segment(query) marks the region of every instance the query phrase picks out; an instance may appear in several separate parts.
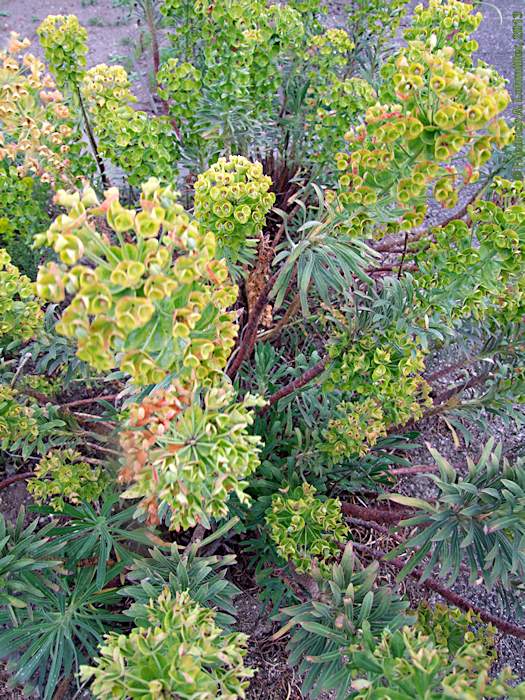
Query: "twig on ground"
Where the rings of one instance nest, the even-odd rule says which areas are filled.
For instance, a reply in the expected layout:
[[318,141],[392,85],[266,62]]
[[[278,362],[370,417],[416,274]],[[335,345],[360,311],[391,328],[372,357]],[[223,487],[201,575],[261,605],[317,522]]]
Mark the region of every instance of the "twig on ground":
[[17,474],[0,481],[0,490],[7,487],[12,484],[16,482],[26,480],[30,478],[35,476],[35,472],[25,472],[23,473]]

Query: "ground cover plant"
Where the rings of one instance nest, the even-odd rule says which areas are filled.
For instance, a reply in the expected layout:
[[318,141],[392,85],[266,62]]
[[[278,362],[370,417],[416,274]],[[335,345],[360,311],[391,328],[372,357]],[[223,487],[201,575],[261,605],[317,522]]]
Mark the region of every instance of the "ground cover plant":
[[[0,53],[0,458],[5,473],[0,490],[23,480],[32,503],[15,521],[0,517],[0,658],[6,660],[12,683],[30,697],[245,699],[257,670],[246,657],[251,640],[237,628],[236,599],[247,580],[273,624],[272,643],[285,642],[289,666],[296,669],[304,698],[525,698],[525,682],[496,667],[498,634],[525,639],[523,587],[525,572],[525,484],[523,455],[490,437],[490,420],[524,424],[525,206],[519,147],[506,111],[511,101],[504,77],[475,57],[481,12],[459,0],[431,0],[415,8],[399,43],[393,41],[408,7],[403,0],[349,2],[339,27],[328,26],[321,0],[294,0],[282,5],[260,0],[143,0],[127,4],[146,29],[151,60],[151,110],[135,109],[132,79],[121,64],[87,66],[89,34],[74,15],[46,17],[38,27],[41,61],[24,38],[13,34]],[[423,425],[430,422],[449,432],[465,456],[457,465],[430,445],[426,464],[412,458]],[[508,619],[492,613],[454,587],[459,578],[493,592],[509,612]],[[455,361],[438,363],[445,350]]]

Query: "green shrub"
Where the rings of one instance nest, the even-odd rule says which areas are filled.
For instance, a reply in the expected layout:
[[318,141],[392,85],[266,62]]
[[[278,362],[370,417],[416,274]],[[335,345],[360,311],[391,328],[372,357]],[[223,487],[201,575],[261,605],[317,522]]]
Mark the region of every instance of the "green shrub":
[[75,504],[82,501],[93,502],[97,501],[108,484],[100,466],[93,466],[82,460],[81,453],[66,448],[65,450],[53,450],[40,460],[35,470],[35,476],[28,481],[28,491],[37,503],[47,502],[56,511],[60,512],[63,508],[66,501]]
[[96,660],[96,666],[83,666],[80,673],[83,681],[93,677],[92,691],[96,698],[142,698],[146,695],[175,696],[189,700],[197,695],[204,700],[219,697],[227,699],[244,698],[248,678],[253,674],[243,663],[247,636],[237,633],[225,634],[215,625],[215,613],[193,602],[187,592],[179,593],[172,599],[169,592],[165,591],[147,606],[148,627],[135,628],[127,635],[109,634],[100,648],[100,655]]
[[271,506],[266,517],[266,522],[269,528],[271,537],[277,547],[277,551],[282,558],[293,562],[298,571],[307,573],[316,565],[320,566],[321,571],[329,572],[328,562],[339,554],[339,543],[343,543],[348,538],[348,529],[343,522],[339,500],[329,499],[323,501],[315,496],[316,488],[306,483],[287,494],[277,494],[273,496]]

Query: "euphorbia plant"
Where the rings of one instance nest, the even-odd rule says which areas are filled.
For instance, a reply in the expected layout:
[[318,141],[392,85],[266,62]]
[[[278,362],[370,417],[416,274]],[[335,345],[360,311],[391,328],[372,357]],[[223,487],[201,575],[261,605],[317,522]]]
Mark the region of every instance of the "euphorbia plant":
[[[466,693],[524,696],[522,686],[510,690],[507,673],[491,681],[485,622],[523,639],[525,630],[446,587],[440,576],[456,577],[468,568],[518,608],[523,564],[523,491],[518,462],[489,445],[479,460],[473,445],[469,475],[438,458],[437,497],[433,502],[398,492],[397,477],[437,471],[437,466],[410,459],[425,418],[450,429],[457,446],[475,424],[486,432],[489,411],[506,420],[523,421],[523,270],[525,245],[523,183],[501,177],[512,131],[502,117],[510,99],[501,76],[473,56],[479,16],[458,0],[432,0],[427,8],[417,7],[403,47],[394,47],[378,71],[379,53],[366,56],[365,38],[399,16],[400,2],[387,8],[351,3],[349,26],[323,27],[320,2],[300,0],[284,7],[259,0],[168,1],[161,7],[172,46],[155,55],[155,113],[134,110],[131,80],[122,67],[101,65],[85,70],[85,33],[73,17],[46,19],[39,29],[48,61],[65,94],[50,99],[33,91],[51,84],[36,59],[28,57],[23,68],[9,53],[3,58],[6,83],[16,87],[12,102],[48,119],[59,154],[45,149],[47,128],[37,126],[26,144],[8,95],[2,102],[9,192],[31,211],[21,192],[27,176],[55,188],[53,222],[35,238],[49,260],[40,266],[35,287],[46,309],[45,342],[39,343],[41,312],[30,283],[5,261],[3,278],[5,359],[1,366],[1,448],[19,463],[36,440],[43,458],[31,476],[30,492],[52,504],[38,509],[60,520],[44,532],[64,547],[60,564],[33,563],[54,576],[42,614],[15,618],[3,648],[15,639],[24,665],[15,678],[36,680],[48,698],[57,678],[82,660],[96,697],[245,697],[249,672],[242,664],[246,639],[229,631],[235,587],[220,568],[234,564],[233,550],[243,552],[239,586],[252,574],[264,601],[286,601],[277,638],[289,634],[290,663],[304,672],[303,692],[314,698],[331,687],[342,697],[382,697],[389,686],[412,697],[422,686],[438,698],[456,684]],[[70,125],[84,108],[98,153],[123,170],[129,187],[101,189],[98,181],[75,183],[77,168],[69,162]],[[27,662],[36,642],[26,640],[26,629],[40,636],[48,610],[57,644],[64,644],[56,609],[67,603],[67,614],[84,615],[91,633],[82,641],[81,625],[66,632],[81,645],[75,659],[43,654],[41,663]],[[413,577],[413,598],[438,594],[465,612],[421,609],[412,616],[401,590],[393,592],[393,574]],[[106,608],[95,614],[99,592],[102,605],[136,601],[111,632]],[[449,210],[426,223],[429,196]],[[47,433],[38,421],[43,414],[57,415]],[[438,353],[453,348],[454,361],[443,367]],[[28,574],[22,566],[20,595],[26,603]],[[74,581],[89,595],[77,608]],[[103,632],[110,632],[97,653],[93,645]],[[9,568],[9,594],[18,589]],[[497,154],[499,173],[492,172],[492,154]],[[118,599],[104,588],[121,588]],[[113,481],[116,495],[102,488]]]
[[[236,299],[237,289],[229,282],[225,261],[214,259],[215,241],[213,234],[199,229],[177,202],[177,194],[170,188],[162,188],[158,180],[151,178],[142,188],[140,212],[121,205],[117,188],[107,191],[105,199],[100,203],[93,189],[87,188],[81,193],[70,194],[60,190],[56,199],[69,213],[56,219],[47,232],[38,237],[37,243],[51,245],[60,258],[59,264],[52,262],[40,269],[36,287],[42,297],[57,302],[64,300],[67,292],[74,295],[56,328],[59,332],[77,341],[79,357],[100,370],[109,370],[119,365],[139,386],[159,382],[175,371],[183,380],[209,383],[225,365],[236,334],[234,313],[228,310]],[[98,217],[110,226],[114,234],[100,233],[93,224],[93,217]],[[91,266],[80,263],[83,258],[89,261]]]

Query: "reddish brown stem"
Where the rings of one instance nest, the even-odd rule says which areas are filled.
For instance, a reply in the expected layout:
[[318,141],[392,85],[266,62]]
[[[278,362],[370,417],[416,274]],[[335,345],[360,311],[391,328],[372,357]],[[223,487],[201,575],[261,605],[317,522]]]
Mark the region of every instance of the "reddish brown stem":
[[439,471],[438,470],[438,467],[434,465],[414,465],[410,467],[404,467],[400,468],[392,469],[387,472],[388,475],[400,476]]
[[38,401],[39,404],[44,405],[51,403],[55,405],[56,401],[48,396],[31,388],[27,387],[17,388],[16,391],[20,394],[34,398]]
[[342,502],[341,507],[342,511],[346,514],[355,517],[360,518],[366,521],[374,521],[378,523],[397,523],[402,520],[411,516],[414,512],[404,509],[381,509],[373,507],[360,505],[348,502]]
[[458,362],[440,369],[425,377],[426,381],[430,383],[441,379],[451,373],[457,370],[466,368],[474,361],[465,359]]
[[120,457],[121,455],[119,452],[110,448],[107,448],[88,441],[84,441],[83,446],[90,447],[98,451],[103,453],[108,454],[114,457]]
[[68,409],[79,406],[87,405],[96,402],[100,400],[111,401],[115,400],[119,394],[113,394],[111,395],[104,395],[86,398],[73,401],[59,405],[59,408],[64,409]]
[[145,4],[145,12],[146,20],[151,39],[154,76],[155,84],[157,80],[157,76],[160,66],[160,54],[157,30],[155,19],[153,2],[151,0],[147,0]]
[[[471,610],[475,613],[479,615],[480,619],[493,625],[504,633],[514,636],[521,639],[525,639],[525,628],[520,627],[481,608],[471,601],[455,592],[433,579],[428,579],[423,582],[419,582],[420,585],[438,594],[450,603],[465,611]],[[385,561],[386,552],[367,546],[354,543],[354,547],[366,551],[375,559],[386,565],[391,565],[400,570],[405,566],[405,562],[399,557]],[[412,571],[410,575],[416,579],[420,579],[422,575],[422,570],[417,568]]]
[[317,376],[321,374],[324,370],[328,361],[328,357],[324,357],[301,376],[291,382],[272,395],[268,400],[268,404],[259,412],[263,414],[274,404],[281,399],[293,393],[307,384]]
[[240,344],[237,353],[227,371],[228,377],[234,378],[242,363],[249,354],[253,348],[254,341],[256,337],[257,331],[262,314],[268,302],[269,295],[281,270],[277,270],[269,279],[266,283],[255,303],[246,325],[243,330]]
[[0,481],[0,490],[7,487],[12,484],[16,482],[28,479],[34,476],[34,472],[27,472],[18,474],[5,479],[2,481]]
[[[388,528],[373,521],[367,521],[360,518],[352,517],[348,517],[345,519],[348,524],[353,524],[367,529],[371,529],[389,538],[394,540],[399,543],[403,542],[402,538],[394,533],[390,532],[389,528]],[[342,551],[344,551],[344,545],[340,545]]]

